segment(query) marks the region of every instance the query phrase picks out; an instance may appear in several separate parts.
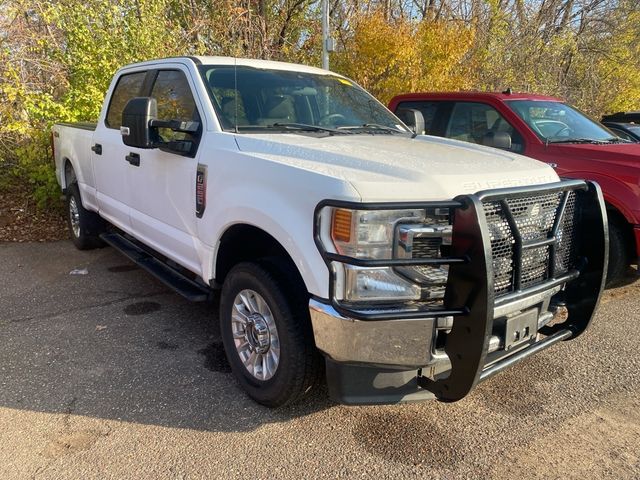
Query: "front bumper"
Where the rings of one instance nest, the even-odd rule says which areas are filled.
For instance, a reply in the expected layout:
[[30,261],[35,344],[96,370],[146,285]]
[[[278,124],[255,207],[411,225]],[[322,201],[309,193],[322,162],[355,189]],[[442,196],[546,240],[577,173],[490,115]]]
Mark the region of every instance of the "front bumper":
[[[415,369],[430,368],[434,375],[451,368],[447,354],[438,351],[433,347],[438,331],[446,331],[447,320],[451,323],[451,318],[437,317],[418,319],[396,319],[372,321],[360,320],[343,316],[330,303],[311,299],[309,303],[309,307],[316,345],[326,356],[335,362],[357,365],[368,364],[390,369]],[[513,313],[534,308],[538,309],[538,328],[542,328],[552,320],[553,314],[549,310],[553,296],[561,291],[562,286],[555,286],[536,293],[532,293],[524,298],[494,307],[493,312],[494,323],[502,322]],[[498,351],[504,344],[504,340],[497,335],[492,335],[489,340],[488,355]]]
[[[603,196],[596,184],[572,181],[536,187],[535,193],[576,191],[580,220],[575,226],[576,237],[589,240],[578,242],[578,265],[570,271],[556,272],[557,220],[547,240],[528,243],[518,238],[514,246],[516,291],[497,297],[494,292],[492,255],[489,230],[482,203],[528,193],[527,188],[504,189],[457,197],[451,255],[445,262],[449,264],[449,277],[443,308],[379,313],[368,311],[351,311],[333,297],[328,300],[311,299],[310,310],[316,344],[327,358],[327,377],[331,396],[342,403],[386,403],[435,397],[447,402],[461,400],[477,384],[512,364],[560,341],[577,337],[589,326],[603,288],[607,263],[608,241]],[[549,277],[541,284],[520,286],[522,251],[549,244]],[[511,349],[504,348],[509,330],[507,319],[519,315],[537,315],[536,332],[528,340]],[[568,318],[549,326],[553,309],[560,305],[567,308]],[[436,340],[445,318],[449,320],[442,344],[436,349]],[[329,267],[332,261],[349,261],[323,251]],[[566,205],[566,196],[556,215],[561,219]]]
[[435,331],[436,318],[408,320],[365,321],[342,316],[331,305],[312,299],[309,306],[316,345],[323,353],[336,362],[355,364],[370,364],[392,368],[419,368],[430,363],[432,357],[430,348]]

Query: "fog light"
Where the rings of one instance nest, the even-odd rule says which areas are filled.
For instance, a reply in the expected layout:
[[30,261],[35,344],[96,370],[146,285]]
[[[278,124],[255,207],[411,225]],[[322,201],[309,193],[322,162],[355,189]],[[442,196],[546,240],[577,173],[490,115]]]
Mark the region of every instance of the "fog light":
[[569,311],[565,305],[557,305],[553,311],[553,317],[551,321],[546,325],[550,326],[563,323],[568,319],[569,315]]
[[390,267],[368,268],[345,265],[345,278],[346,282],[345,295],[345,300],[350,302],[367,301],[389,302],[413,300],[418,300],[421,295],[421,289],[416,285],[410,283],[401,277],[395,274]]

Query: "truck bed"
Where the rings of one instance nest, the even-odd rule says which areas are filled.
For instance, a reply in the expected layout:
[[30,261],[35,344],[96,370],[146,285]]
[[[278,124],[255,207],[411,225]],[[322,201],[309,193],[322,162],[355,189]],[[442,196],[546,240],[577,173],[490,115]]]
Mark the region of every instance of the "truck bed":
[[59,122],[54,125],[58,125],[68,127],[75,128],[92,131],[95,131],[97,124],[96,122]]
[[73,123],[56,123],[53,127],[53,139],[56,177],[61,187],[66,188],[69,181],[66,177],[65,166],[68,162],[71,165],[83,198],[84,207],[93,210],[98,210],[95,198],[95,180],[91,163],[93,136],[98,123],[84,122],[75,122]]

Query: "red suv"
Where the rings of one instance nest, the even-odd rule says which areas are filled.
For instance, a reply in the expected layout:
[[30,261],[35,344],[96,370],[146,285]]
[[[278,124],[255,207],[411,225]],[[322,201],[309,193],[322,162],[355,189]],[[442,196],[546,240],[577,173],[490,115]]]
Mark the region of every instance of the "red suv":
[[640,256],[640,144],[628,142],[619,138],[606,128],[557,98],[531,94],[506,92],[500,93],[463,92],[455,93],[419,93],[398,95],[391,100],[389,108],[422,133],[461,140],[508,150],[529,156],[552,165],[561,177],[586,179],[598,182],[602,188],[607,205],[610,229],[610,251],[608,281],[609,286],[620,278],[631,263],[637,263]]

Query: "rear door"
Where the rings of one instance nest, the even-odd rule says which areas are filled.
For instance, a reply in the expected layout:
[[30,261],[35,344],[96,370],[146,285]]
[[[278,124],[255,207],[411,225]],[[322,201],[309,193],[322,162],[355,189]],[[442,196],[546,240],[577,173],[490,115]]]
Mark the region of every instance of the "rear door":
[[164,142],[186,140],[194,141],[194,147],[191,152],[181,154],[157,148],[151,149],[141,149],[126,147],[126,155],[137,157],[136,164],[127,164],[126,184],[130,196],[132,233],[138,238],[151,247],[198,274],[201,268],[197,253],[196,206],[196,185],[198,145],[203,132],[202,117],[203,107],[201,101],[194,93],[194,83],[187,68],[179,64],[154,71],[145,96],[156,98],[158,109],[158,120],[200,121],[200,131],[194,134],[179,133],[165,128],[158,129]]
[[122,140],[120,130],[123,108],[130,99],[141,95],[147,75],[146,69],[120,75],[117,80],[106,112],[98,123],[93,139],[91,156],[96,182],[98,207],[100,214],[112,223],[126,231],[130,230],[130,190],[126,179],[130,164],[125,160],[128,150]]

